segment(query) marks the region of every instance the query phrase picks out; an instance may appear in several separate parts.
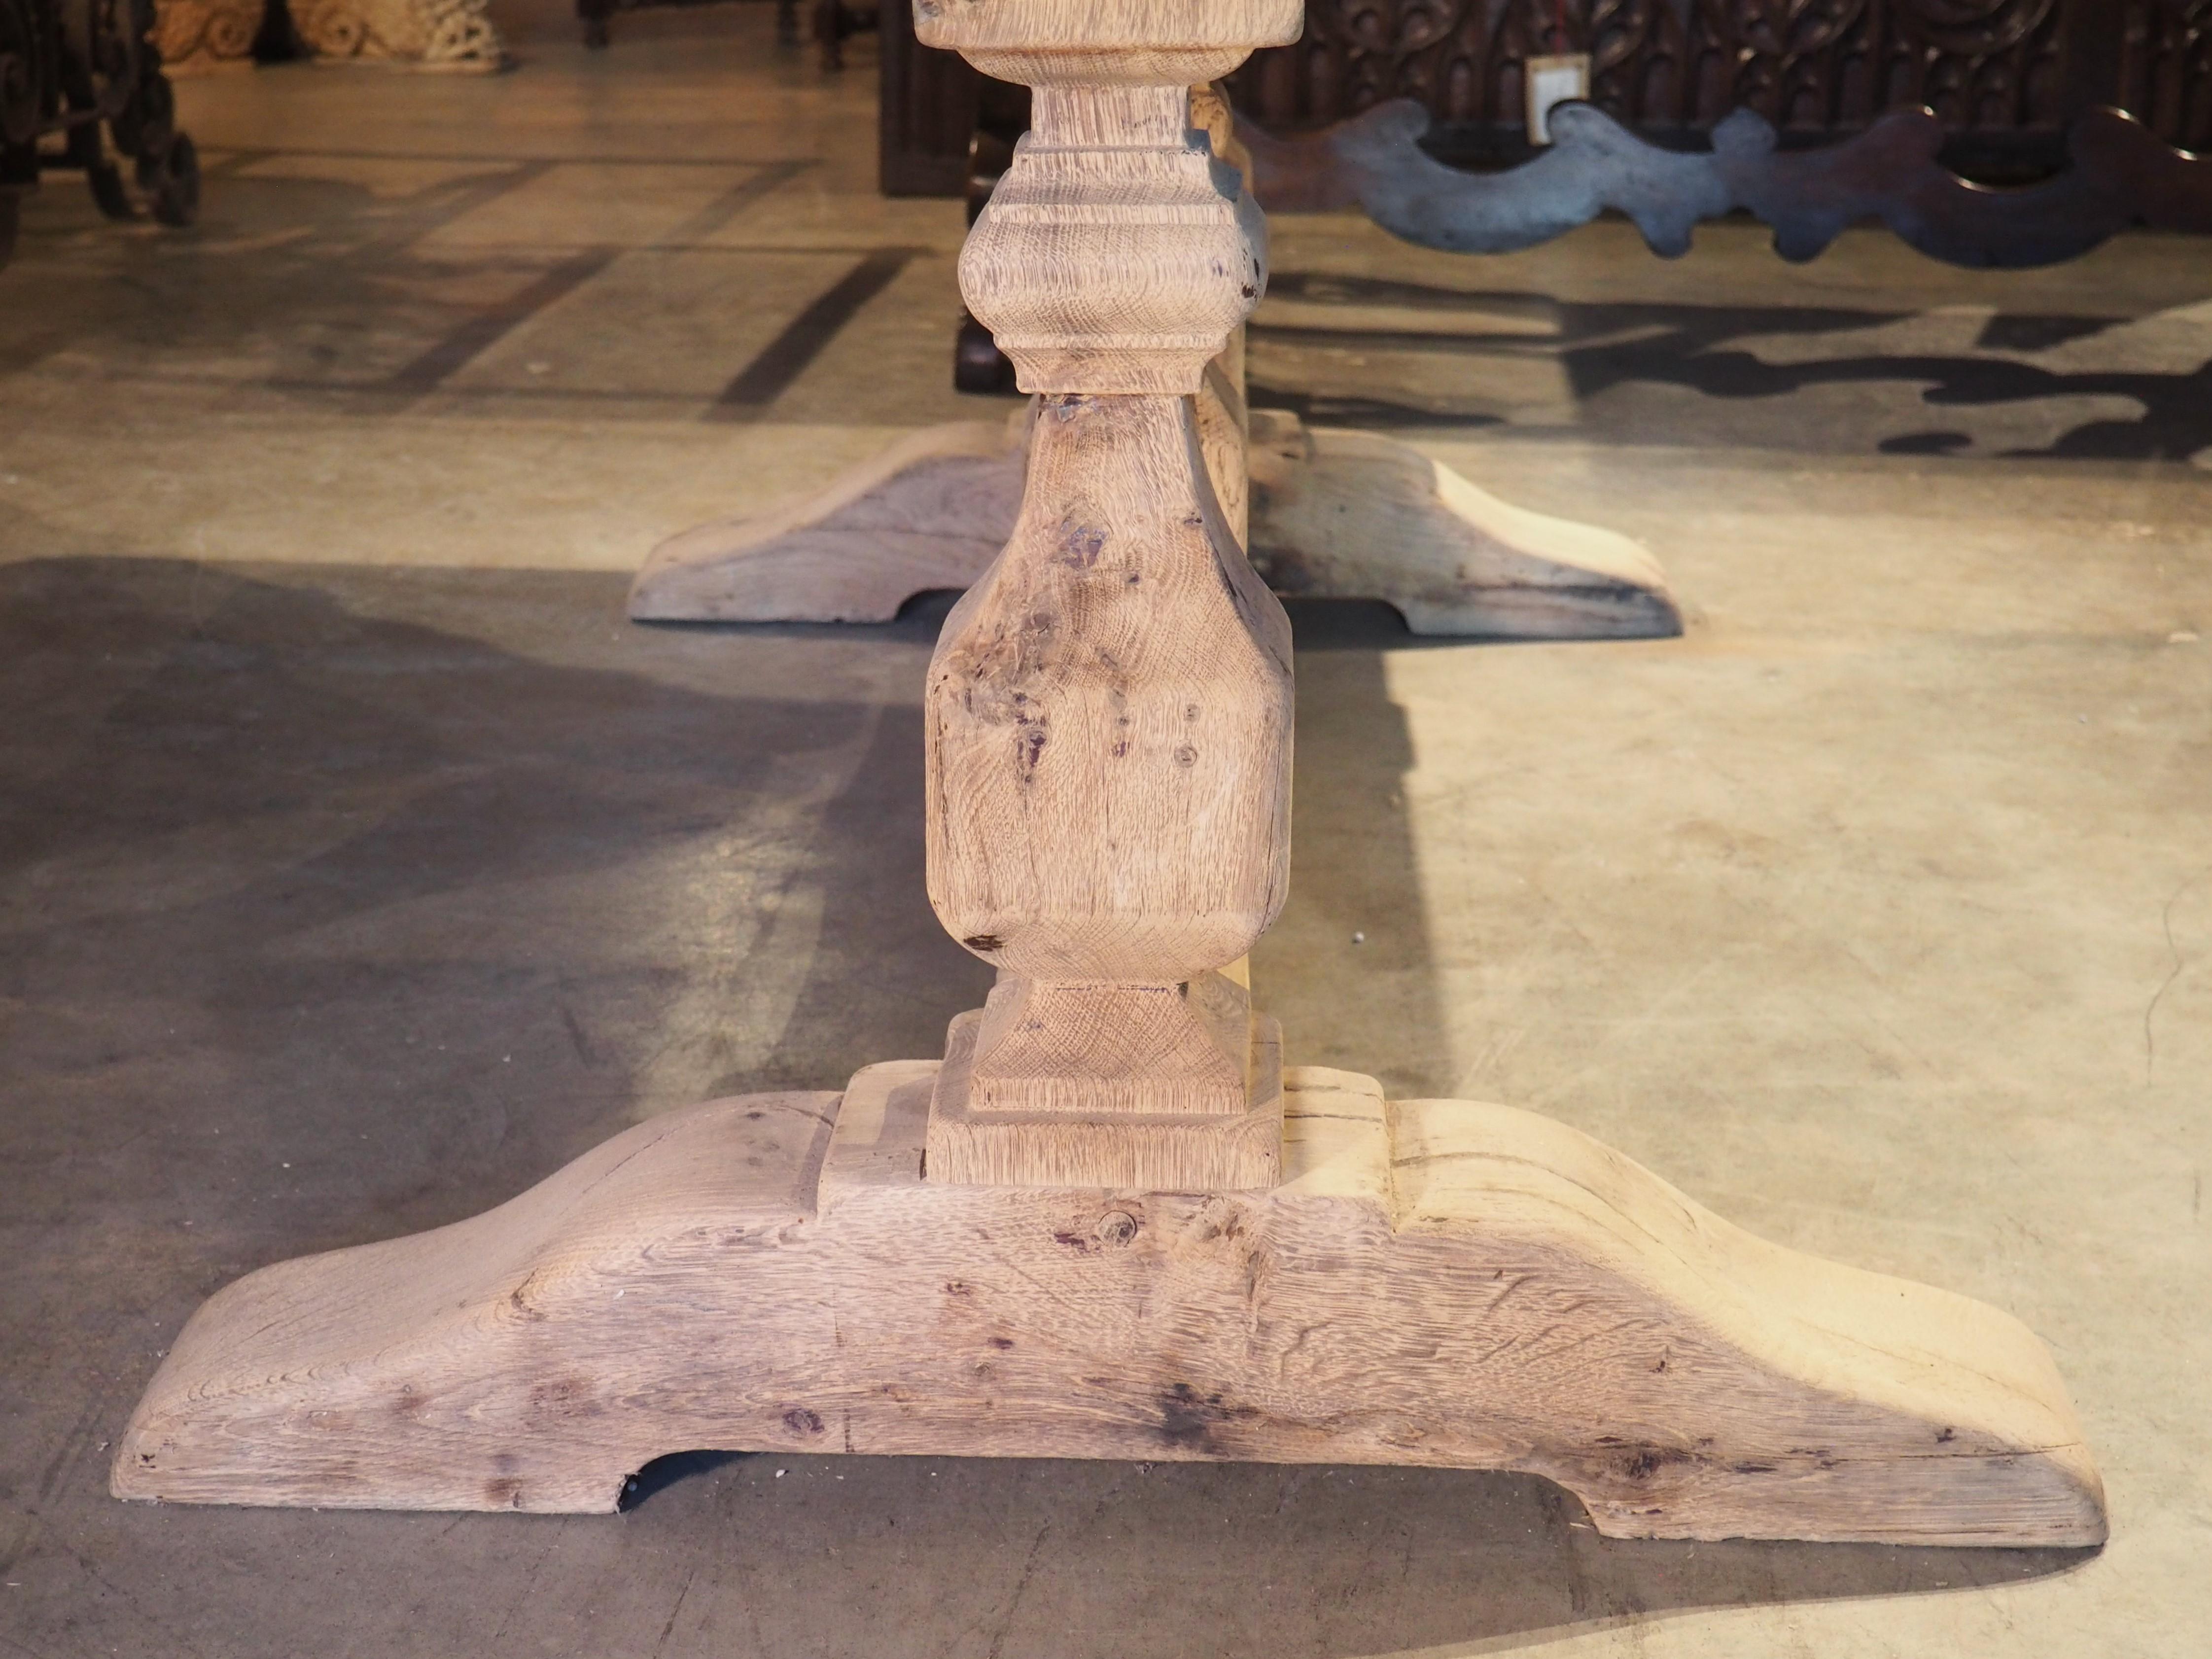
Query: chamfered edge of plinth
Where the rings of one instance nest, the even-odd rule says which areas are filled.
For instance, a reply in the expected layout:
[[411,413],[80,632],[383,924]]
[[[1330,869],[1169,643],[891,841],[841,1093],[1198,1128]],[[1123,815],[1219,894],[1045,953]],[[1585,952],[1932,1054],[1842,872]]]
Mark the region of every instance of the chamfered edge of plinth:
[[935,1185],[1109,1188],[1155,1192],[1267,1192],[1283,1180],[1284,1095],[1280,1024],[1256,1012],[1251,1018],[1250,1105],[1242,1113],[1109,1113],[1079,1117],[1066,1113],[975,1109],[967,1100],[967,1085],[983,1017],[972,1009],[955,1018],[949,1027],[946,1058],[938,1074],[927,1120],[926,1179]]

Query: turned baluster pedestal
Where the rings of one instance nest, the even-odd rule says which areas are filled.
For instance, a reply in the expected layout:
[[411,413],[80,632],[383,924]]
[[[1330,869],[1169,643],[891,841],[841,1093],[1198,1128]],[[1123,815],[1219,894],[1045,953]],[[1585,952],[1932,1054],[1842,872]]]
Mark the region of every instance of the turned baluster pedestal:
[[[1378,599],[1397,609],[1413,634],[1530,640],[1585,640],[1675,636],[1682,623],[1660,564],[1642,545],[1611,530],[1534,513],[1495,497],[1412,446],[1376,433],[1308,427],[1286,410],[1247,411],[1243,327],[1237,326],[1205,370],[1196,399],[1217,495],[1253,565],[1276,590],[1311,599]],[[672,536],[656,547],[629,591],[629,613],[638,621],[890,621],[917,592],[969,587],[1000,555],[1018,516],[1032,446],[1033,408],[1003,421],[961,421],[917,429],[807,497],[763,515],[713,520]],[[1238,167],[1242,189],[1252,171],[1226,101],[1211,84],[1192,88],[1192,125],[1206,131],[1213,155]]]
[[947,620],[927,688],[929,894],[953,935],[1000,972],[986,1006],[954,1021],[944,1058],[870,1066],[838,1093],[757,1095],[711,1103],[632,1128],[493,1212],[436,1231],[266,1267],[216,1295],[181,1334],[119,1443],[116,1492],[187,1502],[607,1510],[643,1462],[684,1448],[1394,1463],[1528,1469],[1568,1486],[1607,1534],[2084,1546],[2104,1537],[2103,1493],[2049,1353],[2031,1332],[1992,1307],[1761,1243],[1589,1138],[1527,1112],[1460,1101],[1389,1102],[1365,1076],[1285,1064],[1276,1025],[1254,1010],[1241,958],[1280,907],[1287,878],[1291,697],[1288,626],[1240,547],[1243,447],[1200,384],[1265,283],[1264,225],[1191,116],[1189,88],[1298,29],[1297,0],[924,0],[921,35],[1036,88],[1036,125],[963,257],[963,289],[1041,402],[1012,538]]

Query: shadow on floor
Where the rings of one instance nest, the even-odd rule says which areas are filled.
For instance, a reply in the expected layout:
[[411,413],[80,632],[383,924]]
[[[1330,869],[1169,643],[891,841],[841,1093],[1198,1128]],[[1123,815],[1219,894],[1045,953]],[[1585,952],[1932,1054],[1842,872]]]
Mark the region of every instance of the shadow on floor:
[[[183,563],[84,560],[0,567],[0,687],[8,706],[37,712],[0,735],[0,994],[15,1017],[0,1078],[18,1132],[44,1146],[105,1139],[135,1148],[112,1159],[102,1195],[116,1204],[173,1198],[195,1216],[199,1289],[255,1261],[438,1224],[498,1200],[648,1109],[744,1090],[838,1087],[861,1064],[939,1053],[950,1017],[981,1001],[990,971],[944,936],[922,890],[920,673],[941,600],[885,629],[597,630],[620,598],[617,580],[507,573],[288,573],[277,580]],[[1277,939],[1342,935],[1335,952],[1282,951],[1261,992],[1296,1030],[1342,1026],[1337,957],[1356,928],[1372,936],[1360,957],[1416,1052],[1440,1039],[1413,848],[1394,794],[1410,755],[1382,676],[1382,652],[1410,641],[1382,606],[1303,605],[1298,878]],[[897,651],[913,665],[912,696],[874,703],[761,693],[836,678],[836,664]],[[444,585],[415,605],[441,625],[393,618],[405,592],[432,579]],[[580,632],[622,668],[562,664]],[[1320,1041],[1295,1059],[1356,1065]],[[819,802],[793,815],[788,798],[812,787]]]
[[[681,1104],[714,1088],[834,1087],[868,1060],[937,1050],[951,1013],[980,1000],[988,973],[936,929],[920,884],[920,744],[912,710],[805,694],[854,653],[917,649],[889,631],[797,643],[787,672],[760,673],[738,641],[692,650],[684,673],[656,671],[684,648],[615,623],[619,580],[479,572],[420,606],[443,625],[394,620],[336,597],[305,571],[274,581],[168,562],[72,561],[0,568],[0,702],[35,714],[0,737],[0,1000],[14,1017],[0,1078],[14,1133],[43,1146],[106,1144],[105,1200],[181,1204],[197,1220],[190,1253],[234,1264],[401,1232],[475,1212],[627,1124],[634,1109]],[[809,895],[828,895],[818,937],[792,943],[772,922]],[[667,1057],[705,1031],[744,1063],[672,1069]],[[401,571],[343,577],[394,601],[423,578]],[[580,634],[630,669],[562,665]],[[823,802],[793,816],[789,799],[811,787]]]
[[[988,973],[938,931],[921,891],[919,684],[941,603],[884,629],[628,629],[617,579],[526,573],[291,570],[265,576],[163,562],[67,561],[0,568],[0,702],[29,715],[0,727],[0,1159],[9,1176],[0,1374],[22,1407],[0,1453],[0,1556],[27,1651],[215,1652],[808,1654],[1358,1656],[1520,1638],[1687,1609],[1968,1588],[2066,1570],[2070,1553],[1603,1541],[1560,1489],[1528,1477],[1445,1471],[679,1454],[642,1470],[629,1516],[425,1516],[125,1506],[105,1494],[106,1449],[180,1319],[207,1293],[252,1265],[473,1214],[624,1125],[682,1030],[749,1045],[744,1069],[701,1073],[713,1087],[834,1086],[866,1060],[934,1052],[947,1018],[981,999]],[[1408,638],[1382,606],[1300,605],[1299,874],[1255,977],[1291,1032],[1291,1058],[1381,1068],[1368,1034],[1392,1034],[1395,1086],[1419,1085],[1441,1039],[1414,845],[1395,793],[1412,756],[1384,669]],[[804,951],[759,945],[794,913]]]
[[1254,988],[1260,1002],[1283,1023],[1287,1062],[1334,1066],[1376,1077],[1393,1097],[1449,1095],[1458,1075],[1440,997],[1419,863],[1402,786],[1414,759],[1404,712],[1392,700],[1386,678],[1389,653],[1409,649],[1484,649],[1467,641],[1429,641],[1409,635],[1396,611],[1378,601],[1288,600],[1297,659],[1291,879],[1285,910],[1253,952]]
[[[763,1628],[775,1629],[833,1579],[867,1589],[866,1620],[883,1629],[925,1632],[956,1617],[975,1634],[963,1651],[1084,1656],[1205,1654],[1241,1659],[1299,1653],[1340,1658],[1479,1644],[1488,1652],[1619,1620],[1760,1604],[1968,1590],[2066,1572],[2094,1552],[1753,1542],[1692,1543],[1601,1539],[1571,1494],[1534,1476],[1449,1470],[931,1459],[682,1455],[644,1472],[654,1491],[640,1514],[750,1540],[743,1584]],[[834,1565],[810,1568],[805,1547],[771,1517],[804,1514],[804,1537],[838,1540]],[[680,1465],[690,1478],[662,1479],[663,1465]]]
[[[2183,460],[2212,445],[2212,362],[2189,349],[2204,338],[2201,327],[2176,329],[2171,368],[2142,368],[2141,344],[2099,365],[2097,338],[2133,319],[1996,313],[1986,319],[1974,343],[1990,356],[1900,349],[1876,355],[1839,343],[1832,355],[1771,362],[1735,343],[1759,337],[1801,339],[1913,324],[1916,312],[1805,307],[1554,302],[1536,295],[1474,293],[1393,279],[1291,272],[1270,276],[1270,294],[1279,298],[1433,313],[1443,322],[1460,312],[1498,318],[1501,333],[1291,327],[1254,323],[1254,404],[1292,409],[1312,422],[1401,429],[1496,424],[1494,382],[1503,360],[1556,361],[1585,420],[1604,427],[1608,397],[1639,387],[1680,387],[1720,403],[1785,399],[1815,387],[1850,385],[1893,389],[1897,413],[1922,407],[1968,409],[2092,395],[2136,400],[2144,411],[2136,419],[2094,418],[2063,428],[2046,446],[2002,450],[2012,458]],[[1896,433],[1870,442],[1887,453],[1943,454],[1970,446],[1969,433]],[[1820,415],[1797,421],[1801,437],[1847,448],[1857,428]],[[1303,382],[1269,384],[1269,345],[1303,349]],[[1370,382],[1377,375],[1430,388],[1426,401],[1407,401]],[[2021,355],[2078,347],[2051,365],[2021,362]],[[1762,416],[1744,441],[1771,442],[1771,418]],[[1463,393],[1452,392],[1454,361],[1463,361]],[[1405,358],[1434,364],[1427,374],[1407,374]],[[1640,436],[1668,438],[1647,422]],[[1367,359],[1389,353],[1382,372]]]

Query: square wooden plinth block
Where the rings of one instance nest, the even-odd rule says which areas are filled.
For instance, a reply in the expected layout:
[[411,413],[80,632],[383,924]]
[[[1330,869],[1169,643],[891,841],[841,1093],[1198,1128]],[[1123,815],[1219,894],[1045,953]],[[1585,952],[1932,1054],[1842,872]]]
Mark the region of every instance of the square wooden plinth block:
[[1272,1188],[1280,1181],[1283,1112],[1280,1026],[1274,1019],[1255,1014],[1252,1020],[1251,1106],[1243,1114],[1121,1114],[1080,1117],[1052,1112],[971,1111],[968,1083],[982,1013],[974,1010],[954,1019],[929,1112],[925,1173],[928,1182],[998,1186],[1108,1187],[1154,1192],[1252,1191]]

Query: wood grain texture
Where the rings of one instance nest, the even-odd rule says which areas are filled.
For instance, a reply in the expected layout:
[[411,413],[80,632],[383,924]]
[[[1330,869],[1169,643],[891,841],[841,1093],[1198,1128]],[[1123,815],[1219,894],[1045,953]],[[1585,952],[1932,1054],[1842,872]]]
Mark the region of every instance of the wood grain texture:
[[1214,153],[1229,130],[1225,108],[1192,77],[1209,78],[1294,23],[1279,0],[1111,0],[1083,8],[973,0],[936,13],[940,44],[1027,54],[1034,120],[963,247],[961,291],[1039,401],[1020,513],[1005,550],[950,615],[931,665],[925,713],[929,896],[949,932],[1001,972],[981,1018],[958,1024],[933,1108],[934,1181],[1102,1186],[1131,1181],[1182,1191],[1267,1188],[1279,1172],[1279,1109],[1252,1061],[1264,1049],[1246,989],[1217,971],[1245,954],[1280,908],[1287,879],[1291,694],[1288,618],[1245,560],[1248,497],[1239,331],[1265,285],[1265,224],[1236,163]]
[[[2102,1492],[2048,1353],[2007,1316],[1942,1292],[1802,1257],[1751,1238],[1588,1138],[1525,1113],[1455,1101],[1386,1104],[1370,1079],[1280,1067],[1277,1035],[1253,1014],[1241,958],[1280,907],[1287,877],[1291,702],[1288,621],[1252,569],[1220,495],[1242,483],[1249,450],[1232,363],[1205,413],[1202,384],[1264,280],[1259,228],[1237,171],[1189,128],[1191,62],[1279,36],[1281,0],[924,0],[944,43],[1036,67],[1038,125],[979,225],[962,267],[971,308],[1010,330],[1036,405],[1020,510],[1006,548],[947,618],[926,690],[928,888],[941,920],[1001,975],[986,1009],[955,1022],[948,1060],[868,1067],[843,1093],[724,1100],[640,1126],[488,1214],[418,1237],[276,1265],[229,1286],[193,1317],[131,1418],[111,1475],[118,1496],[198,1501],[550,1510],[613,1508],[626,1475],[656,1454],[695,1448],[1404,1463],[1528,1470],[1566,1485],[1609,1534],[2088,1546],[2105,1536]],[[1389,487],[1413,523],[1443,487],[1434,471]],[[1441,510],[1477,524],[1490,509],[1462,500]]]
[[1252,1016],[1249,990],[1210,969],[1171,984],[1050,981],[1006,974],[990,993],[973,1034],[974,1048],[993,1061],[969,1077],[964,1099],[977,1112],[1079,1113],[1116,1118],[1148,1112],[1214,1115],[1244,1111],[1251,1087]]
[[123,1436],[112,1475],[118,1496],[193,1502],[546,1510],[611,1510],[627,1474],[654,1455],[686,1448],[1413,1464],[1530,1470],[1574,1491],[1607,1535],[2083,1546],[2105,1537],[2102,1492],[2047,1352],[2008,1315],[1948,1293],[1811,1259],[1750,1238],[1634,1164],[1565,1127],[1513,1109],[1457,1102],[1384,1103],[1371,1079],[1312,1067],[1285,1071],[1282,1182],[1255,1194],[969,1186],[921,1179],[933,1062],[897,1062],[864,1070],[843,1095],[762,1095],[714,1103],[640,1125],[499,1208],[447,1229],[267,1267],[219,1293],[187,1324]]
[[1205,1104],[1188,1104],[1189,1091],[1157,1084],[1123,1093],[1124,1109],[1099,1109],[1093,1074],[1081,1076],[1082,1088],[1067,1091],[1077,1109],[1054,1110],[1048,1104],[978,1103],[973,1076],[974,1058],[989,1011],[972,1011],[955,1019],[930,1100],[927,1170],[932,1181],[974,1185],[1109,1186],[1149,1191],[1248,1191],[1272,1188],[1280,1180],[1283,1124],[1279,1025],[1250,1013],[1248,996],[1238,1003],[1237,1038],[1243,1048],[1231,1088]]
[[[1247,548],[1251,494],[1248,454],[1249,416],[1246,392],[1245,329],[1242,321],[1230,331],[1222,349],[1206,366],[1195,396],[1195,416],[1200,451],[1218,504],[1239,546]],[[1188,119],[1193,131],[1205,133],[1212,154],[1235,172],[1241,189],[1249,198],[1251,172],[1250,155],[1234,136],[1232,112],[1217,86],[1201,83],[1189,88]]]
[[[1052,395],[1042,398],[1033,433],[1024,507],[1006,550],[947,617],[925,693],[929,896],[949,932],[1004,975],[963,1079],[962,1109],[1218,1115],[1224,1149],[1160,1176],[1169,1186],[1203,1188],[1233,1168],[1239,1185],[1264,1184],[1272,1162],[1252,1164],[1248,1042],[1206,1016],[1192,985],[1248,951],[1280,908],[1287,879],[1291,692],[1288,619],[1251,570],[1213,495],[1192,398]],[[1042,1131],[994,1140],[994,1168],[1019,1179],[1010,1148],[1032,1148],[1036,1180],[1066,1180],[1075,1146],[1105,1143],[1069,1121],[1061,1152],[1047,1152]],[[1194,1146],[1205,1134],[1181,1130],[1161,1145]],[[1123,1165],[1102,1164],[1095,1185]]]
[[1047,980],[1181,981],[1244,955],[1279,909],[1286,882],[1291,708],[1289,624],[1279,605],[1252,574],[1206,485],[1189,400],[1181,398],[1047,397],[1036,428],[1023,512],[1004,553],[949,616],[929,670],[927,696],[928,889],[941,920],[968,948],[1002,969]]
[[1188,86],[1071,87],[1036,98],[1034,129],[1024,136],[963,247],[958,267],[962,294],[971,313],[991,330],[1024,391],[1189,394],[1265,289],[1265,220],[1233,167],[1214,159],[1208,139],[1191,129]]
[[926,45],[957,52],[984,74],[1034,87],[1076,84],[1180,85],[1212,82],[1234,69],[1255,48],[1297,40],[1305,21],[1303,0],[1085,0],[1079,4],[1054,3],[1054,0],[915,0],[917,38]]

